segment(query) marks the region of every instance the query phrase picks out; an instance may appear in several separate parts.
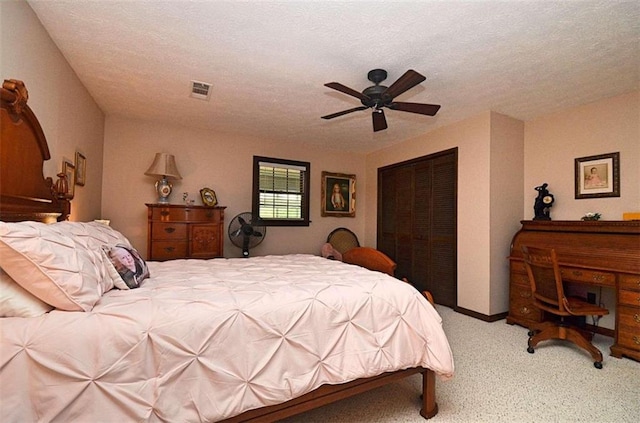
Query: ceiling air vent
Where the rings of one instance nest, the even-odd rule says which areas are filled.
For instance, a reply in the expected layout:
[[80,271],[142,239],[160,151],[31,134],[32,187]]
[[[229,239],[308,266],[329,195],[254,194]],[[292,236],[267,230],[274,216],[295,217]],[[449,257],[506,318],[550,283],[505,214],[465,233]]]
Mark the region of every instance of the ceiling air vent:
[[211,84],[203,82],[191,81],[191,97],[203,100],[209,100],[211,92]]

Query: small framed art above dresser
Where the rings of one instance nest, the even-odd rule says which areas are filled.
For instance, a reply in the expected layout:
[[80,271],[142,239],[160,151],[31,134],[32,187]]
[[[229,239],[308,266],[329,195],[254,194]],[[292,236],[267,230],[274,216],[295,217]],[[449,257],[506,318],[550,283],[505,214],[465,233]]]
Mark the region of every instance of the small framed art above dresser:
[[191,258],[209,259],[223,256],[223,247],[224,239],[223,232],[225,207],[217,207],[171,204],[146,204],[148,211],[148,242],[147,259],[155,261],[163,261],[172,259]]

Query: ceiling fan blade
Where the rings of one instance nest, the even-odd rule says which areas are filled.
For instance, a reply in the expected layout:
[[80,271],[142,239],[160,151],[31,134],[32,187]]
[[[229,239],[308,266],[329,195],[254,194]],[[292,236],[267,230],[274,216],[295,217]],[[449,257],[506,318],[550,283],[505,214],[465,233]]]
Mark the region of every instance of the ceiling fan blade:
[[426,115],[433,116],[437,113],[441,106],[439,105],[418,103],[398,102],[392,102],[387,107],[393,110],[396,110],[414,113]]
[[424,81],[426,78],[422,75],[413,70],[408,70],[397,80],[390,86],[385,91],[382,95],[384,96],[388,96],[392,99],[403,93],[413,87]]
[[372,112],[373,124],[373,128],[374,132],[376,132],[382,130],[387,129],[387,124],[386,119],[384,113],[382,109],[377,109]]
[[368,108],[367,106],[361,106],[357,107],[339,112],[324,116],[321,117],[324,119],[330,119],[344,115],[352,112],[364,110]]
[[324,84],[325,86],[336,90],[341,92],[352,96],[364,101],[369,101],[371,98],[361,93],[343,85],[339,83],[335,82]]

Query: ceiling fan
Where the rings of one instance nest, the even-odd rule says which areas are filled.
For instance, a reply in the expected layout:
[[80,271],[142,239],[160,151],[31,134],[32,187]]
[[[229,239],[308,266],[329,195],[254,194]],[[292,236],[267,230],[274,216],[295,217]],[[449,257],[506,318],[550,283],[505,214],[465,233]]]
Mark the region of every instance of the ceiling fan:
[[364,110],[371,108],[372,110],[373,128],[374,132],[386,129],[387,124],[383,109],[385,107],[395,110],[433,116],[437,113],[441,106],[439,105],[416,103],[401,102],[393,101],[396,97],[424,81],[427,78],[413,70],[409,70],[405,73],[389,87],[387,87],[379,84],[387,78],[387,72],[382,69],[375,69],[368,72],[368,79],[376,84],[367,88],[361,93],[336,82],[332,82],[325,84],[325,86],[360,99],[363,106],[361,106],[324,116],[321,117],[324,119],[332,119],[352,112]]

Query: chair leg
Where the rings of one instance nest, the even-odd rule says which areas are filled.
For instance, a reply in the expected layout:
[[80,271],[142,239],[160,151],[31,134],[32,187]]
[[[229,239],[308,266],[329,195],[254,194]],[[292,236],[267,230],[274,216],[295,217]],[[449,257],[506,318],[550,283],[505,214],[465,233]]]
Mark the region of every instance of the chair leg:
[[571,327],[552,324],[551,322],[546,322],[547,324],[536,325],[535,329],[530,330],[530,336],[528,342],[528,352],[532,354],[538,343],[545,340],[554,339],[566,340],[575,344],[590,353],[594,362],[594,366],[599,369],[602,368],[602,363],[603,357],[601,352],[583,336],[579,330]]

